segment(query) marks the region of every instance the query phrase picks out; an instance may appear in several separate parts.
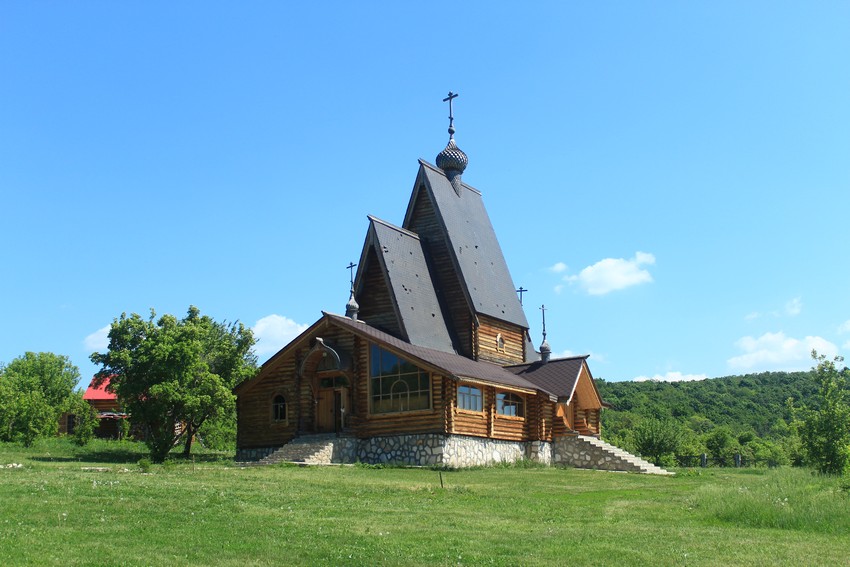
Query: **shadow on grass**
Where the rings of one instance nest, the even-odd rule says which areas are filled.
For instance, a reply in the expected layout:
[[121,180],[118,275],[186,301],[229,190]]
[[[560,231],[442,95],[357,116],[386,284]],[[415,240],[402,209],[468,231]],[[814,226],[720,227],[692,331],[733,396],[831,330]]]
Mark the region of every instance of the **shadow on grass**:
[[[150,454],[146,451],[139,451],[120,448],[105,450],[94,450],[88,451],[83,449],[72,456],[33,456],[29,459],[38,462],[79,462],[125,464],[134,464],[143,458],[149,458]],[[233,461],[233,455],[222,453],[211,453],[195,454],[187,458],[181,454],[170,454],[167,460],[175,464],[186,463],[209,463]]]

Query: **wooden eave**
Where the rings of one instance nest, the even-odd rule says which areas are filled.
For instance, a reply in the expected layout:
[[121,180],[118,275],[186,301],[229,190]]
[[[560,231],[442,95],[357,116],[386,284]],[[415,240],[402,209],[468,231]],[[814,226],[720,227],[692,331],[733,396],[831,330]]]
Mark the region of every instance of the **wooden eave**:
[[246,393],[262,380],[267,372],[278,366],[278,363],[284,359],[286,355],[298,349],[311,339],[321,329],[326,328],[329,324],[328,318],[324,316],[273,355],[265,362],[261,366],[257,374],[252,378],[239,384],[232,389],[233,393],[237,395]]

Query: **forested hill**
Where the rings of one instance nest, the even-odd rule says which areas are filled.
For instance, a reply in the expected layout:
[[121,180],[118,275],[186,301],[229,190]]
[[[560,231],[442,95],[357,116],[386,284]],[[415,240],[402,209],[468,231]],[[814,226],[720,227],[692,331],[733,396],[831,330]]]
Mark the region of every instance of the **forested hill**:
[[595,381],[604,400],[615,408],[603,411],[603,418],[610,428],[617,430],[628,427],[641,418],[649,417],[658,419],[671,418],[698,432],[705,432],[716,426],[727,426],[734,432],[752,431],[760,437],[783,436],[790,418],[786,400],[793,397],[796,406],[807,401],[816,390],[813,374],[808,372],[768,372],[687,382],[607,382],[601,379]]

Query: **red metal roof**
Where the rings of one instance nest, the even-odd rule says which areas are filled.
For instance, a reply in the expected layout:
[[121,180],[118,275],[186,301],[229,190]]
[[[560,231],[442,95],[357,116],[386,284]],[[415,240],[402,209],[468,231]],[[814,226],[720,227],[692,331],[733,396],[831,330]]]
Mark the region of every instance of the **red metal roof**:
[[93,378],[86,391],[83,396],[83,400],[117,400],[117,396],[114,392],[108,391],[106,389],[110,382],[110,378],[107,378],[102,381],[98,387],[96,384],[98,378]]

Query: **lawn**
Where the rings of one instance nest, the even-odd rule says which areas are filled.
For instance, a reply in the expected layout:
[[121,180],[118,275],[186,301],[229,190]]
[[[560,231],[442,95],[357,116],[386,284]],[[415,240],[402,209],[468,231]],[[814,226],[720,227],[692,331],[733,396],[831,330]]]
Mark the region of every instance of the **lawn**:
[[129,443],[98,442],[81,450],[62,440],[47,440],[30,449],[0,444],[0,565],[279,565],[283,564],[498,565],[811,565],[848,564],[850,553],[850,496],[841,481],[795,469],[682,471],[674,478],[566,469],[501,467],[456,471],[358,467],[236,467],[231,459],[213,454],[151,467],[146,474],[137,463],[145,448]]

